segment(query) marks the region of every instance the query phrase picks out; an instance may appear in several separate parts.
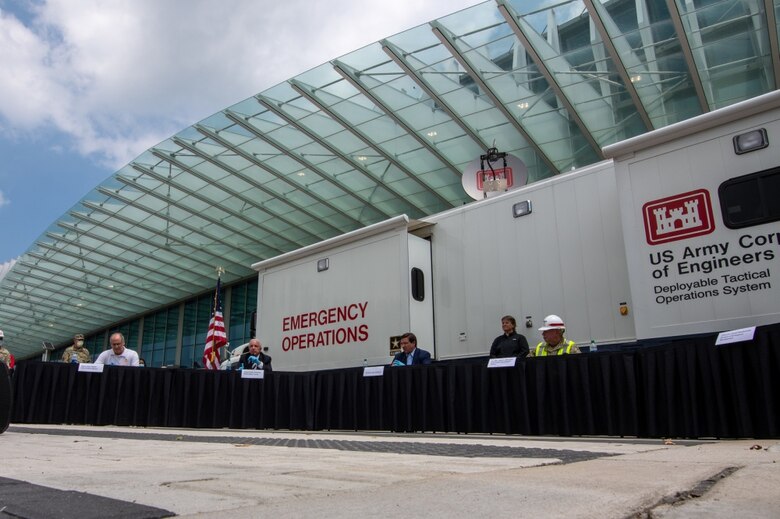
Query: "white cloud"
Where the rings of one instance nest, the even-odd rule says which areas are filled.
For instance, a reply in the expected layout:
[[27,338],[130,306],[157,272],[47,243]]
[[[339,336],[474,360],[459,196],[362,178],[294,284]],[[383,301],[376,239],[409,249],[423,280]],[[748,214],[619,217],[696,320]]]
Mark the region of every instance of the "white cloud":
[[76,150],[118,168],[147,148],[183,128],[215,112],[308,69],[360,47],[468,5],[478,3],[474,0],[394,0],[332,0],[327,2],[248,0],[191,0],[185,1],[125,0],[49,0],[36,5],[32,21],[25,25],[9,13],[0,11],[0,69],[5,77],[0,84],[0,133],[22,135],[50,126],[72,137]]
[[10,203],[10,200],[5,197],[4,193],[0,190],[0,207],[2,207]]
[[2,280],[14,265],[16,263],[17,259],[18,258],[14,258],[3,263],[0,263],[0,280]]

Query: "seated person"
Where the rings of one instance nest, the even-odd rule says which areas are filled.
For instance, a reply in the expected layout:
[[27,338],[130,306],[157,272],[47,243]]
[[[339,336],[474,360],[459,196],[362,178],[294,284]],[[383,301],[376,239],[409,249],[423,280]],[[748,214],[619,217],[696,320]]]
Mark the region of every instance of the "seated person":
[[263,353],[261,344],[258,339],[252,338],[249,342],[247,349],[241,356],[239,362],[238,369],[265,370],[263,371],[272,372],[271,357]]
[[402,351],[396,354],[393,359],[392,366],[423,365],[431,364],[432,361],[430,353],[425,350],[417,348],[417,340],[415,334],[408,332],[401,336],[400,344]]
[[73,363],[91,363],[91,356],[88,350],[84,345],[84,335],[79,333],[74,335],[72,345],[67,347],[63,353],[62,358],[62,362]]
[[102,352],[95,361],[96,364],[102,364],[116,366],[139,366],[139,355],[134,351],[125,347],[125,339],[121,333],[117,332],[110,335],[110,344],[111,348]]
[[6,365],[7,369],[10,370],[14,369],[15,365],[15,358],[13,354],[5,347],[4,342],[4,333],[0,329],[0,362]]
[[538,344],[535,349],[529,351],[529,357],[536,357],[553,355],[576,354],[582,353],[573,341],[568,341],[564,338],[565,328],[563,321],[558,315],[549,315],[543,321],[544,326],[538,329],[542,332],[543,341]]
[[494,340],[490,349],[490,357],[511,357],[515,356],[524,357],[528,355],[529,351],[529,346],[526,338],[522,335],[516,332],[516,321],[513,316],[507,315],[501,318],[502,329],[504,333]]

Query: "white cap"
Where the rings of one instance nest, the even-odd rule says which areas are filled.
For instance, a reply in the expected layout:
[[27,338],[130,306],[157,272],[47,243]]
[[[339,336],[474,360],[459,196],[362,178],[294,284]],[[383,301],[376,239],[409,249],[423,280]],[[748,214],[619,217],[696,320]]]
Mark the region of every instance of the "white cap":
[[553,314],[546,316],[543,322],[543,326],[538,330],[542,332],[544,331],[557,329],[565,331],[565,326],[563,320],[557,315]]
[[2,330],[0,330],[0,338],[3,338],[4,336],[4,334]]

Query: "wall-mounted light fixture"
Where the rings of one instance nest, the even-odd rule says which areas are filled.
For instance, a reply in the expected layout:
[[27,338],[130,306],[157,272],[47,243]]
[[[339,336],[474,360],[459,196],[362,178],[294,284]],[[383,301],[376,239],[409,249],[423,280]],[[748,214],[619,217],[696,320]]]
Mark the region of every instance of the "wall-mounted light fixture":
[[761,129],[754,130],[738,135],[733,138],[733,142],[735,153],[739,155],[768,147],[768,139],[766,129],[760,128]]
[[317,261],[317,272],[321,272],[325,271],[329,269],[329,258],[324,258]]
[[515,203],[512,207],[513,216],[516,218],[530,214],[532,211],[532,204],[530,200],[526,200],[519,202]]

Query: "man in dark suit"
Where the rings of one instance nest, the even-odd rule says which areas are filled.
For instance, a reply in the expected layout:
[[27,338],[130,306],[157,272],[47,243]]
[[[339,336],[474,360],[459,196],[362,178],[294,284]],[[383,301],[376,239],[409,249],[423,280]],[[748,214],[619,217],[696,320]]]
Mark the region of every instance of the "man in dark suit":
[[261,370],[268,372],[272,372],[271,357],[262,352],[262,346],[259,340],[253,337],[249,342],[247,349],[240,357],[238,369]]
[[400,343],[402,351],[395,355],[392,365],[395,366],[418,365],[422,364],[425,365],[430,364],[432,361],[430,353],[424,350],[417,348],[417,341],[416,337],[413,333],[407,332],[401,336]]

